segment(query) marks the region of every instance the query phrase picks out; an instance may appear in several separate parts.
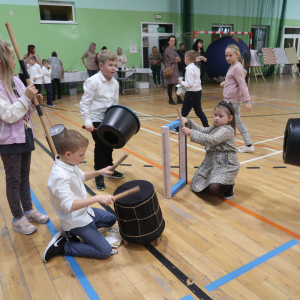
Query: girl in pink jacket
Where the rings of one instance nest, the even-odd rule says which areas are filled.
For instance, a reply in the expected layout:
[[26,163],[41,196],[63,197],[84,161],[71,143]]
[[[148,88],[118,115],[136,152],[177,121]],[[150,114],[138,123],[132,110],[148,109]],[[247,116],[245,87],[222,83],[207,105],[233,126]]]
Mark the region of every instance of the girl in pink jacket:
[[18,78],[13,78],[13,73],[16,63],[14,59],[14,52],[12,47],[4,41],[0,40],[0,154],[4,166],[6,178],[6,194],[13,217],[12,225],[13,229],[24,234],[30,234],[36,232],[38,228],[29,222],[46,223],[49,219],[49,217],[38,212],[33,208],[30,193],[29,173],[30,171],[31,153],[34,149],[34,134],[32,121],[30,115],[36,112],[35,106],[32,104],[31,100],[36,94],[40,104],[43,100],[42,95],[37,95],[37,91],[32,83],[26,89],[24,85]]
[[240,109],[243,98],[244,100],[246,109],[249,113],[252,109],[248,88],[245,81],[245,77],[244,70],[239,48],[235,44],[231,44],[226,48],[225,53],[226,58],[227,62],[231,65],[226,75],[225,81],[221,83],[221,86],[224,87],[223,95],[224,97],[224,101],[232,103],[234,108],[235,113],[236,125],[238,129],[242,135],[245,142],[245,146],[238,149],[238,152],[252,152],[255,150],[253,146],[247,129],[241,120],[240,115]]

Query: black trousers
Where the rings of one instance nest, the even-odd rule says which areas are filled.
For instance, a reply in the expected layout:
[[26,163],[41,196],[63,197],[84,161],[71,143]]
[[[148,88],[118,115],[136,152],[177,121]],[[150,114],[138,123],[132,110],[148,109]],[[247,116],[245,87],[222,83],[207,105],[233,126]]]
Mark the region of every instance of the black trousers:
[[[113,160],[112,156],[113,148],[111,148],[105,145],[99,138],[97,134],[97,131],[92,131],[92,136],[95,142],[94,155],[94,169],[97,170],[104,168],[108,166],[112,166],[113,164]],[[93,125],[96,129],[101,123],[99,122],[93,122]]]
[[60,99],[61,97],[61,84],[59,79],[58,78],[54,78],[53,80],[52,78],[52,84],[53,98],[54,101],[56,93],[56,87],[57,89],[57,98]]
[[38,90],[38,94],[41,94],[41,90],[42,84],[34,84],[35,88]]
[[27,86],[27,85],[24,74],[23,73],[19,73],[19,78],[23,83],[26,88]]
[[187,117],[193,107],[196,114],[200,119],[203,125],[203,127],[209,127],[207,118],[203,111],[202,112],[201,102],[202,90],[198,91],[186,91],[185,96],[182,108],[181,113],[183,117]]
[[185,77],[186,69],[185,70],[186,66],[184,65],[178,65],[179,74],[181,74],[181,77],[185,78],[183,77]]
[[44,84],[44,88],[46,89],[47,95],[47,104],[50,105],[52,104],[53,92],[52,88],[52,84],[50,83],[46,84]]
[[87,69],[88,76],[90,77],[94,75],[99,71],[95,70],[91,70]]

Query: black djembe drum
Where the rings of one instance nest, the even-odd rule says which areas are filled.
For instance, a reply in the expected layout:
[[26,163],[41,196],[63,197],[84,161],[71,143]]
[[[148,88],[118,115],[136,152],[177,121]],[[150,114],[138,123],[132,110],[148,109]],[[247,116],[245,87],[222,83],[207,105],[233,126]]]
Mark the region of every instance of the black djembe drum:
[[114,203],[115,211],[118,219],[121,237],[127,242],[135,244],[147,244],[153,241],[157,240],[157,244],[159,244],[160,237],[165,227],[165,222],[163,218],[160,206],[153,186],[150,182],[142,180],[135,180],[123,184],[115,190],[114,195],[118,194],[136,186],[140,186],[140,191],[131,195],[121,198]]

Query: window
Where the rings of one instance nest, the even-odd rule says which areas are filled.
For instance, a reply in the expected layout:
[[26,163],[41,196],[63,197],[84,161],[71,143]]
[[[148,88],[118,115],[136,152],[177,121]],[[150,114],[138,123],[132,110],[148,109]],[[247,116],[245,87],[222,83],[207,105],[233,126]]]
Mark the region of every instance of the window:
[[40,0],[39,4],[40,18],[40,23],[63,23],[67,24],[69,23],[73,24],[75,23],[74,10],[74,5],[73,3],[55,2],[41,2]]
[[267,45],[267,35],[268,29],[267,27],[259,26],[252,26],[251,30],[252,34],[252,47],[255,51],[256,49],[258,53],[262,53],[262,48],[266,47]]
[[[224,33],[231,32],[232,30],[232,25],[220,24],[213,24],[212,27],[212,31],[223,31]],[[212,34],[211,40],[212,42],[217,39],[225,35],[219,34]]]

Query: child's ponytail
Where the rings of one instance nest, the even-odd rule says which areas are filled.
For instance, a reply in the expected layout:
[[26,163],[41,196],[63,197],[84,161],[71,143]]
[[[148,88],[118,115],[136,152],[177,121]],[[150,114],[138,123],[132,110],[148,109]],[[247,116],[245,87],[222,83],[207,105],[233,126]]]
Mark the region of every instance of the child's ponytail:
[[10,56],[13,51],[13,48],[6,42],[0,39],[0,56],[2,73],[0,75],[2,83],[4,88],[8,94],[13,94],[13,90],[12,85],[13,87],[13,71],[10,66],[9,59],[10,61]]
[[237,55],[238,53],[238,59],[237,59],[242,65],[244,69],[244,75],[246,78],[247,72],[247,71],[244,67],[244,61],[242,60],[240,51],[237,45],[233,44],[229,44],[231,45],[228,45],[226,49],[230,49],[236,53]]

